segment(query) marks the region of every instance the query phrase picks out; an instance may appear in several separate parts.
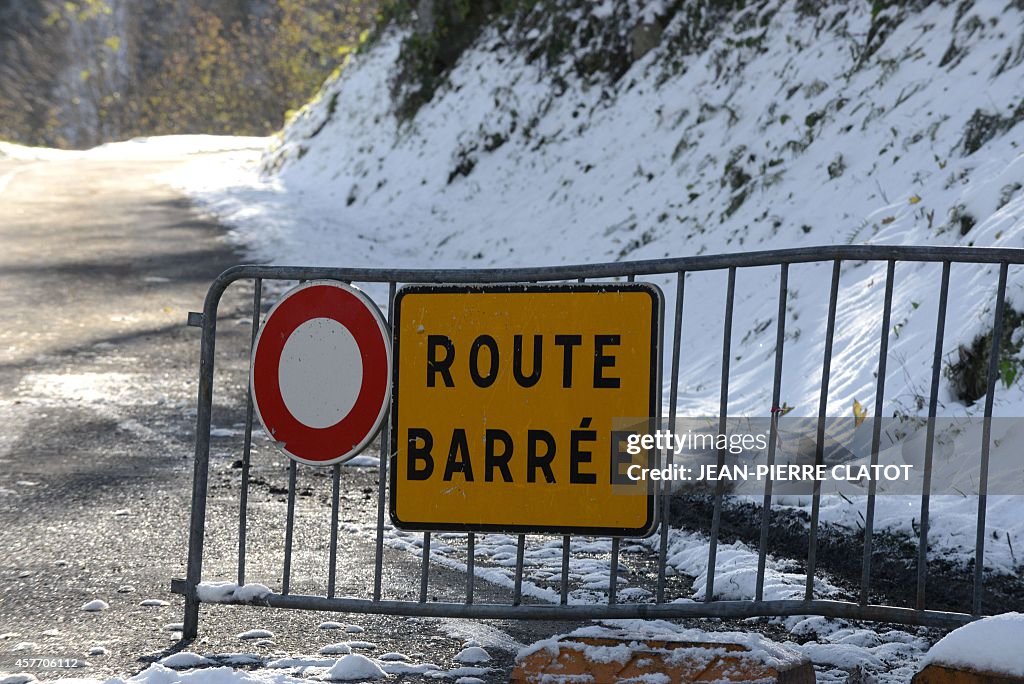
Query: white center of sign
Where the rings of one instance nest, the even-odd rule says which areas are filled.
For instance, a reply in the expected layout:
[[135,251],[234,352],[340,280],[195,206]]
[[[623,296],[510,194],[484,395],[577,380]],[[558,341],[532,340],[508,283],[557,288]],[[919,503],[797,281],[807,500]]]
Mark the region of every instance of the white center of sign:
[[331,427],[343,419],[355,405],[362,384],[363,364],[357,341],[346,327],[333,319],[322,317],[308,320],[294,330],[284,345],[279,365],[279,384],[284,403],[295,419],[307,426],[319,429]]

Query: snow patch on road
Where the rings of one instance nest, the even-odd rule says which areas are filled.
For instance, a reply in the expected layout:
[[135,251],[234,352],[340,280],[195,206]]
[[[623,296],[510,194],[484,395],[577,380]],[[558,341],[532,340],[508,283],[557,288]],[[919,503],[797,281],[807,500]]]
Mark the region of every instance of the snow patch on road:
[[330,644],[323,647],[319,651],[321,655],[342,655],[351,653],[353,649],[346,643],[342,642],[340,643]]
[[478,646],[470,646],[462,650],[453,657],[458,662],[468,664],[478,664],[488,662],[492,659],[486,650]]
[[376,662],[362,655],[356,654],[349,654],[340,659],[319,678],[328,681],[372,680],[384,678],[388,675]]
[[485,622],[456,619],[442,620],[436,626],[439,631],[451,637],[464,640],[463,647],[476,646],[514,652],[524,645],[505,632]]
[[29,673],[18,673],[9,675],[0,676],[0,684],[26,684],[37,681],[37,678],[33,675]]
[[165,667],[176,669],[185,669],[211,665],[212,661],[201,655],[189,652],[180,652],[167,656],[158,662]]
[[244,640],[248,640],[272,638],[274,636],[271,631],[264,629],[251,629],[236,635],[236,638]]
[[342,623],[331,621],[321,622],[318,629],[325,630],[334,630],[341,629],[346,626]]

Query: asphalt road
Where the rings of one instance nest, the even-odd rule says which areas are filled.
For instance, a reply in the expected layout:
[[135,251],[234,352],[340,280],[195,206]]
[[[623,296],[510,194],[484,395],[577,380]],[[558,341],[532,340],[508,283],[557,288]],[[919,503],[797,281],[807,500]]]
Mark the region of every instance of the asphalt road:
[[[474,638],[490,650],[495,670],[484,679],[506,681],[516,646],[572,627],[568,624],[497,622],[486,623],[336,615],[239,607],[215,607],[202,610],[199,643],[185,645],[168,625],[181,622],[183,601],[168,591],[170,578],[184,576],[192,460],[199,333],[185,325],[188,310],[200,310],[207,285],[218,273],[242,259],[225,241],[223,228],[204,219],[159,177],[181,160],[150,161],[70,158],[47,161],[0,161],[0,672],[30,672],[41,678],[127,676],[146,668],[152,661],[184,647],[201,653],[314,654],[324,645],[354,637],[317,628],[322,621],[335,620],[365,628],[357,638],[377,644],[373,652],[399,651],[448,669],[465,639]],[[251,288],[230,288],[222,304],[214,423],[229,435],[214,440],[205,579],[234,579],[238,491],[239,422],[243,419]],[[250,498],[249,579],[280,587],[287,461],[264,441],[257,441]],[[293,591],[324,592],[330,479],[304,474],[299,489]],[[376,509],[376,469],[344,468],[342,522],[353,529],[374,525]],[[372,580],[369,534],[343,534],[340,545],[338,594],[365,595]],[[411,555],[389,550],[385,587],[388,597],[409,597],[417,589],[419,562]],[[431,577],[431,594],[452,595],[464,585],[464,575],[437,569]],[[17,665],[23,657],[73,659],[89,663],[72,670]],[[478,581],[479,600],[508,600],[500,591]],[[237,635],[252,628],[270,630],[273,638],[243,641]],[[85,612],[81,606],[97,598],[109,604],[107,611]],[[167,601],[164,607],[141,606],[146,598]]]

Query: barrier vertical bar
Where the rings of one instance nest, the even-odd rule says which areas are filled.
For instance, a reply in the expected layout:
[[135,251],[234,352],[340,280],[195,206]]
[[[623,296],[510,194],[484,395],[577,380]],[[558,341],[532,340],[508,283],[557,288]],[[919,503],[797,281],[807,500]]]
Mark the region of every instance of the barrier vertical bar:
[[468,606],[473,603],[474,599],[475,567],[475,533],[469,532],[467,538],[467,571],[466,602]]
[[336,570],[339,514],[340,504],[340,480],[341,464],[335,464],[332,468],[332,493],[331,516],[331,525],[329,549],[329,567],[327,597],[334,597],[336,585]]
[[[669,413],[666,428],[675,431],[675,420],[677,408],[680,357],[681,327],[685,286],[685,272],[677,272],[676,277],[676,299],[674,309],[673,336],[671,367],[671,382],[669,396]],[[656,603],[663,603],[665,591],[665,575],[667,559],[671,487],[668,481],[662,481],[661,519],[659,534],[658,574],[656,592]],[[674,452],[670,449],[666,449],[666,466],[671,467],[674,461]]]
[[297,462],[289,458],[289,472],[286,525],[284,555],[282,590],[282,594],[287,595],[290,590],[291,562],[293,538],[296,479]]
[[1008,264],[1003,262],[1000,267],[988,370],[986,398],[984,408],[983,437],[979,478],[978,513],[977,519],[973,598],[973,615],[980,615],[982,610],[984,564],[985,526],[987,511],[987,497],[991,435],[991,427],[996,379],[999,373],[999,356],[1003,325]]
[[561,566],[560,589],[560,605],[567,605],[568,601],[568,586],[570,553],[571,539],[569,535],[562,536],[562,553]]
[[[389,421],[390,411],[385,413],[380,432],[380,438],[378,478],[377,527],[375,543],[374,581],[373,600],[380,601],[382,592],[383,541],[384,534],[385,502],[389,462],[390,426]],[[389,284],[389,303],[387,316],[388,328],[393,330],[394,318],[394,305],[397,286],[396,282],[392,281]]]
[[[287,505],[286,520],[286,527],[282,576],[282,594],[286,595],[290,593],[291,561],[294,527],[294,514],[296,481],[297,461],[289,460]],[[308,280],[299,278],[298,282],[301,286]]]
[[611,537],[611,553],[609,573],[608,604],[613,606],[617,601],[617,585],[620,550],[620,539],[617,537]]
[[[560,605],[568,605],[568,590],[570,563],[571,545],[571,535],[563,535],[562,540],[562,555],[560,585]],[[584,277],[578,277],[577,282],[581,284],[585,283],[587,279]]]
[[[827,317],[826,338],[823,360],[821,386],[817,422],[815,465],[820,465],[822,458],[824,433],[834,336],[839,283],[841,270],[841,262],[834,260]],[[817,534],[820,509],[820,482],[815,481],[813,488],[812,509],[809,531],[807,571],[805,582],[805,600],[813,600],[814,574],[816,567]]]
[[[249,483],[254,405],[250,387],[246,384],[246,415],[241,474],[239,510],[238,568],[237,577],[237,583],[241,586],[245,584],[247,528],[247,504]],[[262,278],[254,278],[253,308],[250,344],[250,373],[251,371],[251,361],[259,326],[262,289]]]
[[186,589],[182,637],[187,640],[196,639],[198,630],[199,602],[197,588],[201,580],[206,514],[210,438],[217,315],[218,305],[226,283],[219,279],[211,285],[204,302],[198,386],[196,428],[196,442],[193,473],[193,483],[189,529],[189,546],[186,570]]
[[941,373],[941,362],[951,265],[948,260],[942,263],[942,270],[932,366],[932,374],[928,408],[928,421],[926,437],[920,515],[920,522],[917,568],[916,608],[924,611],[926,600],[927,554],[928,542],[931,482],[938,395]]
[[[888,342],[890,327],[895,261],[890,259],[887,264],[886,284],[876,385],[876,391],[870,461],[872,467],[877,465],[880,445],[882,411],[886,374]],[[869,589],[872,559],[874,514],[877,484],[875,480],[871,479],[868,486],[868,496],[864,532],[864,550],[862,567],[861,592],[860,601],[863,606],[869,602]]]
[[[780,397],[784,347],[789,265],[782,263],[780,271],[780,276],[777,317],[775,359],[771,405],[771,416],[766,465],[770,468],[774,465],[778,435],[778,421],[781,416]],[[763,597],[772,492],[772,477],[766,477],[762,507],[762,517],[759,544],[759,550],[755,592],[755,601],[762,601]]]
[[419,603],[426,603],[429,578],[429,563],[431,543],[431,532],[423,532],[422,556]]
[[515,569],[514,582],[513,605],[517,606],[521,604],[522,594],[522,580],[525,549],[525,534],[518,534]]
[[[735,291],[736,267],[729,267],[723,330],[723,343],[720,396],[719,434],[725,434],[727,427],[727,418],[732,329]],[[706,587],[704,601],[709,602],[713,599],[718,539],[721,522],[722,501],[724,493],[724,481],[719,479],[716,484],[714,507],[710,536]],[[724,465],[725,449],[718,449],[717,467],[720,472]]]

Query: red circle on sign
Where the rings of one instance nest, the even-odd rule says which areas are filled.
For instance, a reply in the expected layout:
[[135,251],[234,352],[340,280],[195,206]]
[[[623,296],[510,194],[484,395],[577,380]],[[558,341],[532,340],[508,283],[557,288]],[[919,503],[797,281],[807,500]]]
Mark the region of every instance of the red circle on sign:
[[[250,385],[256,415],[273,441],[294,460],[311,465],[329,465],[342,462],[358,454],[375,435],[386,414],[391,387],[391,347],[386,324],[374,303],[358,288],[332,281],[310,281],[289,291],[270,311],[256,338],[252,355]],[[312,427],[300,421],[287,406],[281,387],[281,361],[287,342],[299,326],[316,319],[329,319],[343,326],[355,340],[362,366],[361,383],[353,405],[337,422],[326,427]]]

